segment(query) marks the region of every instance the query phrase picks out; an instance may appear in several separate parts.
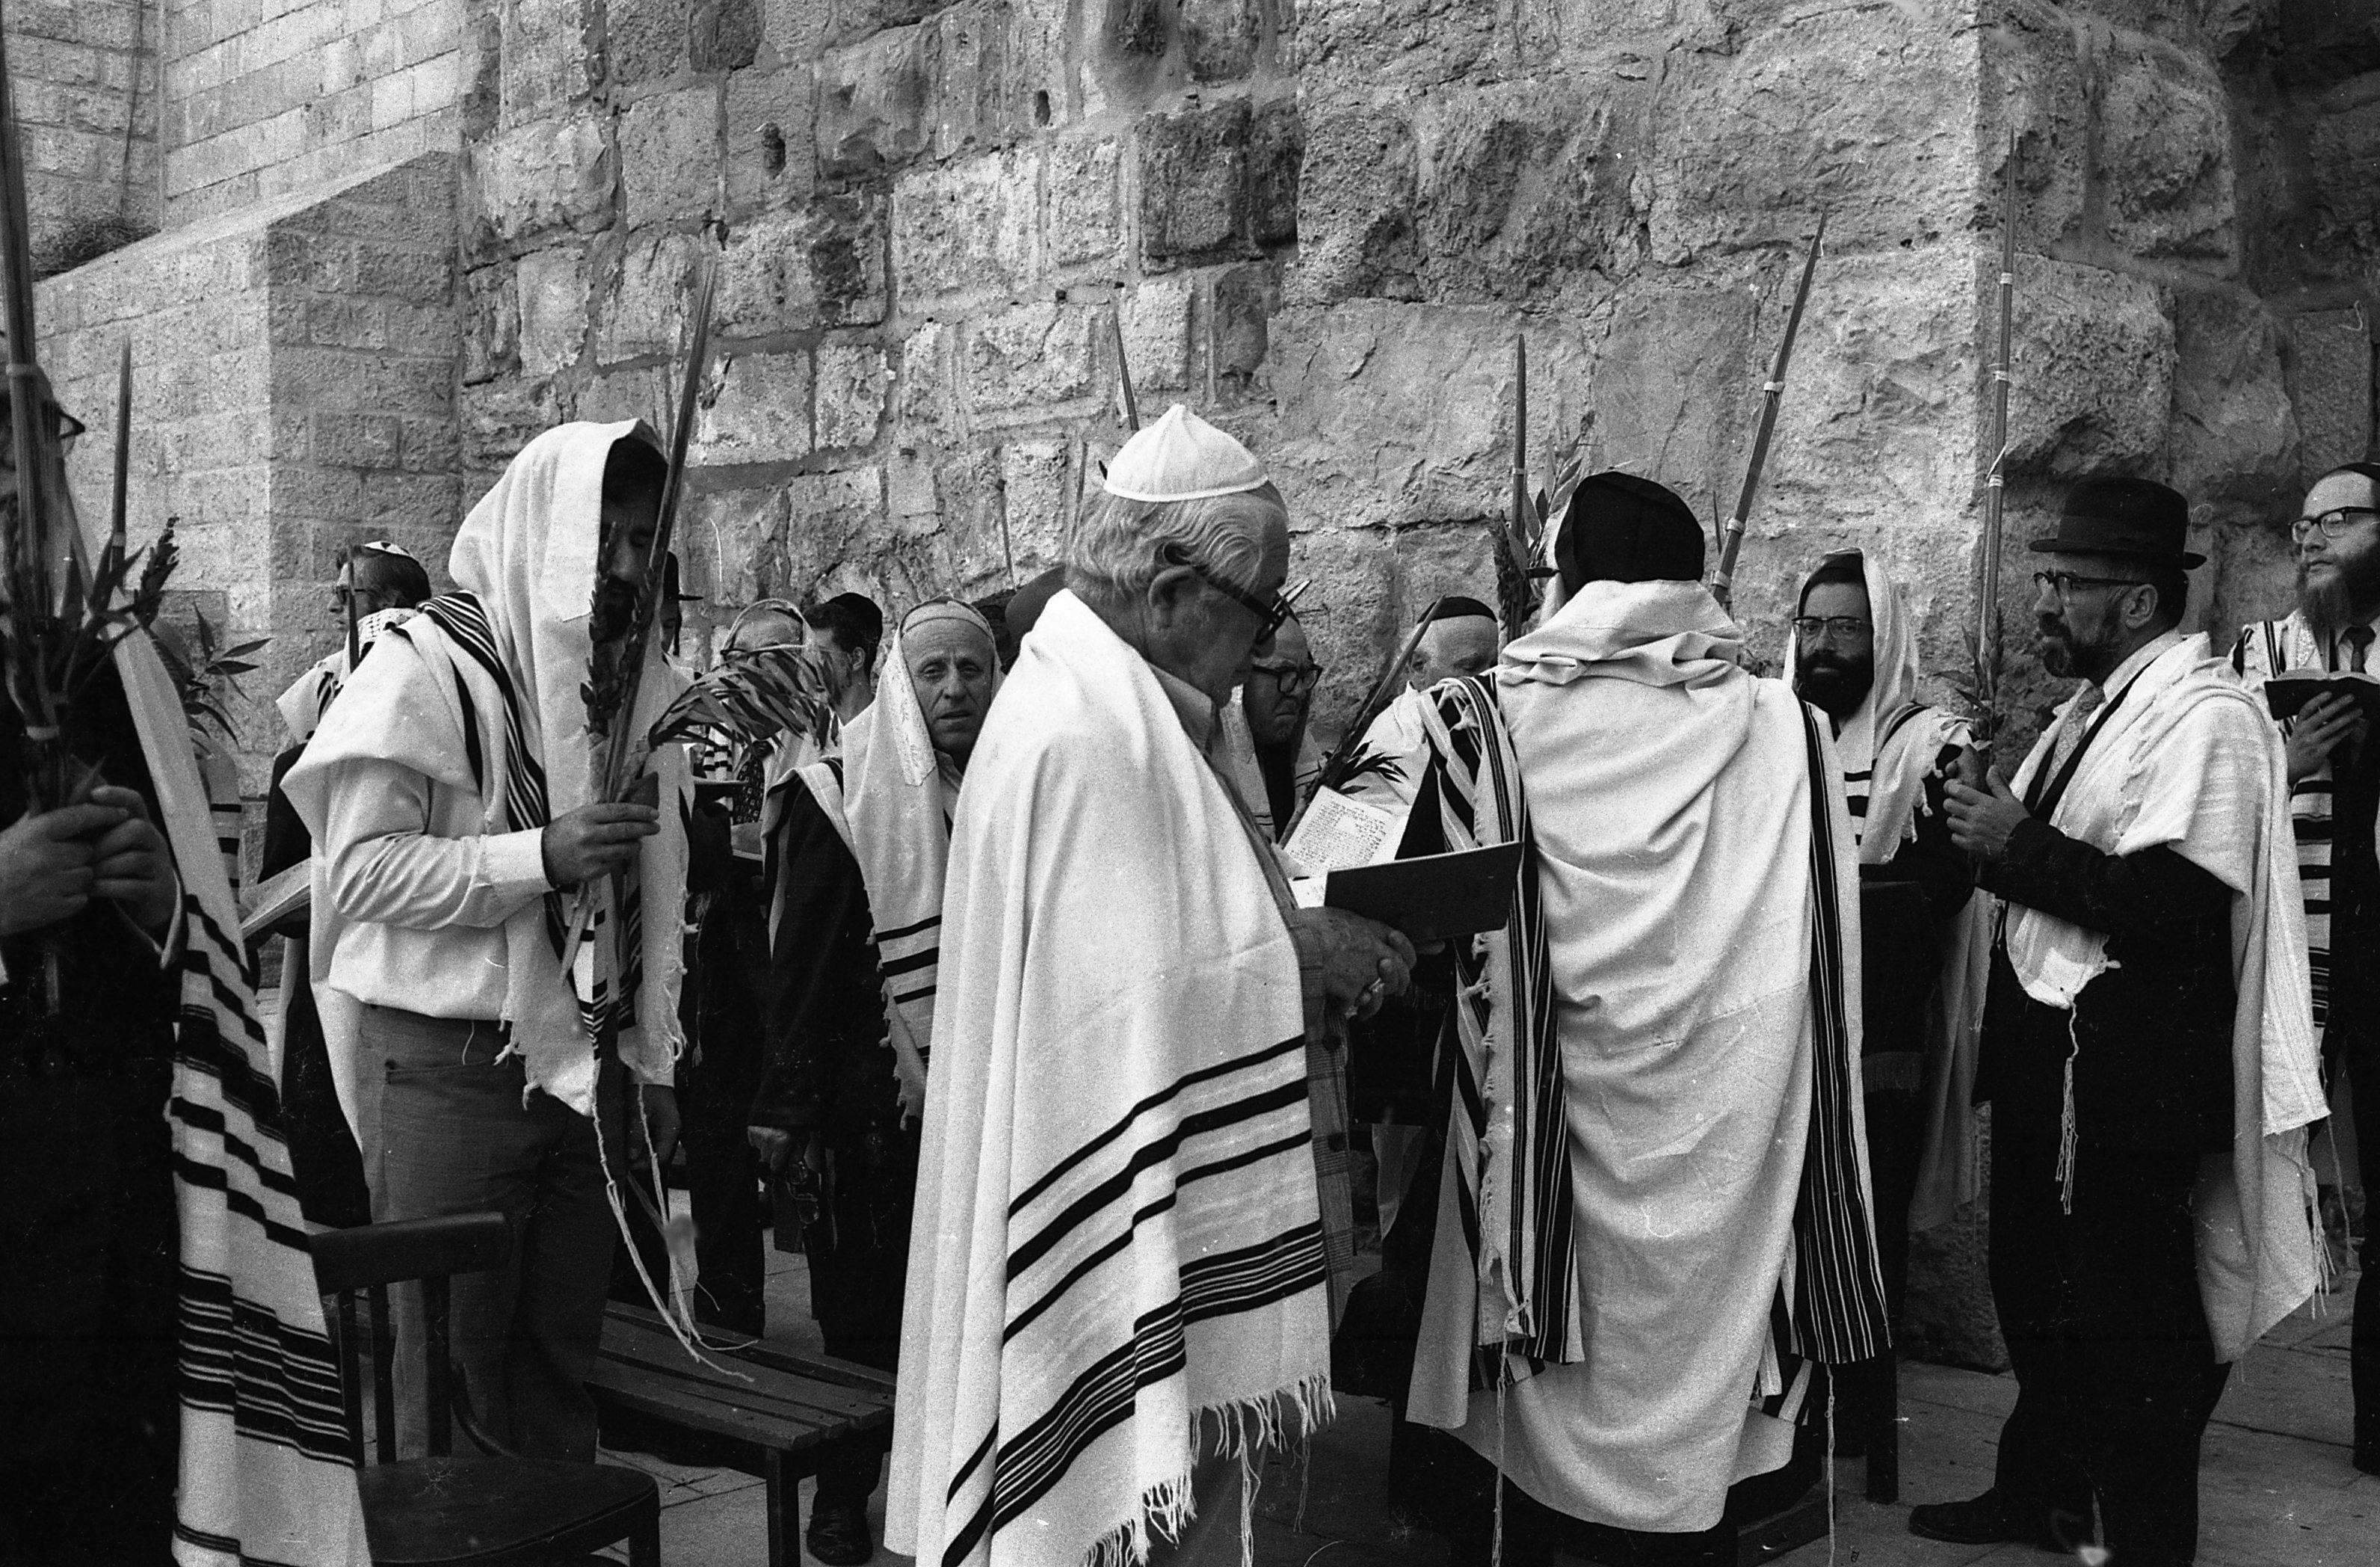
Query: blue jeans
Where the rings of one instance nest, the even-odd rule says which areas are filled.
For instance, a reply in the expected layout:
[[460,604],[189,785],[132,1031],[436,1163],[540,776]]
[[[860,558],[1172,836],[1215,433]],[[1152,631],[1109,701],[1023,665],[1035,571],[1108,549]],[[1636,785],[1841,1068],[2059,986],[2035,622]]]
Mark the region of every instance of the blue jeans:
[[[437,1019],[390,1008],[366,1007],[361,1033],[367,1059],[385,1062],[381,1184],[373,1196],[376,1219],[399,1220],[480,1211],[500,1211],[511,1224],[515,1247],[503,1269],[453,1279],[450,1312],[453,1350],[475,1413],[491,1435],[528,1457],[592,1462],[596,1455],[596,1410],[583,1384],[597,1354],[616,1237],[594,1124],[542,1092],[525,1099],[525,1068],[518,1057],[497,1063],[504,1037],[494,1022]],[[395,1291],[400,1450],[408,1456],[424,1451],[423,1348],[418,1290]],[[608,1152],[618,1160],[626,1157],[618,1064],[604,1064],[599,1093]]]

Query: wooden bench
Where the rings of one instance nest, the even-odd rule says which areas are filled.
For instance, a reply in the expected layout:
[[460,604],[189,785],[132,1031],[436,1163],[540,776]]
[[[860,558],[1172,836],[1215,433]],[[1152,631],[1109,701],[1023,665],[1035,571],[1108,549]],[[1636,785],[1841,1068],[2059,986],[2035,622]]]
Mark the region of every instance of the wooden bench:
[[868,1367],[823,1356],[798,1355],[759,1344],[737,1351],[704,1352],[725,1371],[694,1361],[653,1312],[615,1303],[608,1308],[599,1359],[587,1385],[601,1407],[627,1411],[661,1425],[698,1435],[716,1446],[730,1467],[765,1479],[769,1567],[798,1567],[801,1559],[798,1482],[814,1474],[829,1452],[856,1448],[887,1451],[892,1443],[893,1378]]

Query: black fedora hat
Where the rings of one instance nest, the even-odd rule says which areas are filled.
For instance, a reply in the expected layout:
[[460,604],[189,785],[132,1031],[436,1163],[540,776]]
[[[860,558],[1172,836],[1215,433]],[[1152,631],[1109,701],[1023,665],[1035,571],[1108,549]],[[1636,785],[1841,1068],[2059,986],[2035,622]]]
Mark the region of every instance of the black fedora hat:
[[2184,549],[2190,521],[2188,502],[2181,494],[2155,481],[2129,478],[2096,478],[2074,485],[2066,494],[2057,533],[2030,544],[2033,553],[2095,553],[2155,560],[2188,568],[2201,565],[2206,557]]

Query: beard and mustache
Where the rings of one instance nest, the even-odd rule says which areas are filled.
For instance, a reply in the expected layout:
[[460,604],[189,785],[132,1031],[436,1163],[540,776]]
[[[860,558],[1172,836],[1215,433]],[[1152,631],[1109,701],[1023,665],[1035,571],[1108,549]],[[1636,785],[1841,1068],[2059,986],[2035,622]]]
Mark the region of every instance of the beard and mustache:
[[1821,649],[1800,650],[1796,662],[1796,694],[1837,720],[1849,719],[1872,689],[1874,675],[1874,654],[1846,655]]
[[2348,626],[2364,623],[2380,601],[2380,547],[2367,543],[2350,554],[2339,554],[2335,546],[2326,560],[2335,568],[2319,581],[2310,580],[2308,560],[2301,553],[2297,571],[2299,601],[2308,625],[2319,635],[2328,638]]
[[2044,669],[2055,678],[2082,678],[2097,683],[2114,671],[2116,662],[2109,656],[2119,638],[2118,619],[2112,604],[2103,604],[2095,618],[2078,626],[2071,605],[2057,614],[2035,617],[2040,654]]

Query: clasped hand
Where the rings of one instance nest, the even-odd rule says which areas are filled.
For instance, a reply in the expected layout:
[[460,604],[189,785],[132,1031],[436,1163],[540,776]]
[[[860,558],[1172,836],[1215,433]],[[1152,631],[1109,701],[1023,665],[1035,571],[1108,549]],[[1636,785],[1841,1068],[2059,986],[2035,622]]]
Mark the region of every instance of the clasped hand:
[[100,786],[84,803],[25,816],[0,833],[0,935],[14,935],[60,923],[81,912],[94,897],[118,904],[144,931],[162,933],[172,919],[179,894],[170,853],[138,792],[118,786]]
[[2369,727],[2358,704],[2347,697],[2326,690],[2306,701],[2289,728],[2287,746],[2288,780],[2293,784],[2302,781],[2325,766],[2340,747],[2360,746]]
[[1325,907],[1294,910],[1290,917],[1293,934],[1304,957],[1318,958],[1325,1001],[1344,1015],[1364,1019],[1377,1012],[1387,997],[1405,994],[1415,955],[1412,943],[1395,929],[1342,909]]
[[601,876],[625,872],[634,866],[642,840],[659,832],[659,811],[654,806],[632,803],[596,802],[582,806],[555,820],[544,828],[540,844],[548,884],[556,888],[571,888]]
[[1988,862],[2003,858],[2015,828],[2030,816],[1997,768],[1986,769],[1978,754],[1970,749],[1961,759],[1956,775],[1946,784],[1944,807],[1953,844],[1974,859]]

